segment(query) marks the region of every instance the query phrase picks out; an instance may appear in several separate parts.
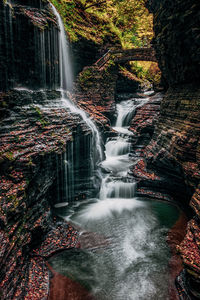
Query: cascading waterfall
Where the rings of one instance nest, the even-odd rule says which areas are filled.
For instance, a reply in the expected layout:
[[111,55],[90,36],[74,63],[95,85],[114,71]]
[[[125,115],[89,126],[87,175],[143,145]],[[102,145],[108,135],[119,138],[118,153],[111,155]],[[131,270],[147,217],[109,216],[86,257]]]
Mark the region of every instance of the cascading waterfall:
[[65,32],[64,26],[61,18],[59,14],[53,5],[52,4],[52,8],[55,15],[57,17],[58,23],[60,30],[59,38],[60,48],[59,57],[60,63],[59,61],[60,69],[60,83],[62,96],[62,100],[66,103],[66,107],[69,108],[72,113],[76,113],[80,115],[81,116],[83,120],[91,130],[96,144],[96,148],[99,156],[99,160],[101,161],[103,157],[102,149],[101,145],[102,143],[101,139],[100,134],[95,124],[87,115],[83,110],[81,110],[75,106],[75,104],[71,101],[67,95],[67,91],[71,91],[73,86],[72,73],[70,61],[69,50],[66,37]]
[[[105,154],[106,158],[101,164],[103,180],[101,184],[100,195],[98,199],[90,199],[77,201],[76,204],[64,210],[58,208],[58,214],[63,216],[65,219],[73,222],[90,232],[97,232],[97,238],[92,237],[93,245],[90,240],[88,245],[81,251],[63,253],[50,261],[54,269],[63,274],[70,277],[88,287],[95,299],[106,300],[144,300],[148,299],[153,300],[169,300],[168,289],[167,283],[169,278],[168,267],[169,251],[165,241],[165,236],[167,231],[174,223],[179,213],[177,209],[170,204],[144,199],[135,198],[135,192],[136,184],[133,178],[128,177],[129,167],[134,164],[134,159],[130,156],[132,135],[128,129],[128,121],[125,122],[121,120],[128,120],[127,115],[131,112],[133,114],[136,107],[145,103],[148,99],[132,99],[127,103],[129,109],[125,109],[125,102],[118,104],[118,118],[116,124],[118,135],[115,137],[108,138],[105,147]],[[163,219],[163,213],[167,210],[167,216]],[[102,246],[99,242],[99,237],[103,241]],[[103,247],[103,251],[98,248]]]
[[[110,173],[103,179],[100,194],[100,199],[110,198],[123,199],[127,199],[134,198],[136,183],[132,179],[128,178],[127,173],[129,169],[133,162],[129,155],[131,151],[131,139],[130,132],[128,128],[130,122],[129,117],[131,113],[133,115],[135,109],[137,105],[134,105],[134,100],[127,101],[123,101],[119,104],[117,104],[117,110],[118,114],[115,128],[119,130],[118,136],[107,140],[105,147],[106,151],[105,150],[106,158],[101,164],[101,167]],[[127,133],[120,134],[125,127],[127,129]],[[128,120],[125,123],[124,120]]]
[[[85,123],[90,130],[92,134],[89,143],[88,148],[90,152],[90,163],[91,181],[91,185],[95,185],[95,177],[96,167],[95,163],[99,162],[103,159],[102,144],[101,137],[99,132],[94,122],[92,121],[87,113],[77,107],[74,102],[70,98],[70,93],[73,88],[73,81],[72,70],[70,62],[69,48],[65,32],[64,25],[60,16],[55,7],[51,4],[52,9],[57,19],[60,30],[59,35],[59,58],[60,76],[61,100],[61,104],[68,109],[71,113],[78,114]],[[66,165],[66,156],[63,161],[64,166],[63,168],[66,179],[65,180],[66,185],[68,185],[66,188],[66,192],[70,200],[73,198],[74,190],[74,186],[69,186],[74,184],[74,180],[72,178],[75,172],[73,163],[74,159],[72,150],[70,159]],[[78,165],[76,168],[80,168]]]
[[111,140],[106,143],[106,155],[110,157],[121,155],[123,155],[129,153],[131,149],[131,143],[126,141],[121,137],[116,138],[118,139]]
[[126,134],[131,135],[131,133],[128,129],[130,123],[134,115],[136,108],[144,104],[147,100],[147,98],[141,98],[143,99],[134,98],[136,99],[132,99],[125,101],[121,101],[121,102],[117,104],[117,110],[118,114],[115,127],[113,128],[117,131]]

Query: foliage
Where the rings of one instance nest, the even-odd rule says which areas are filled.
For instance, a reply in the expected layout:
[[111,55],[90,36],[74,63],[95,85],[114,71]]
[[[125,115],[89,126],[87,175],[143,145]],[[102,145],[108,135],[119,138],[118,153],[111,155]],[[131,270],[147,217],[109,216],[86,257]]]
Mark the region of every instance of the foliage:
[[90,67],[86,67],[88,68],[84,68],[84,70],[79,74],[79,78],[80,86],[84,89],[86,89],[92,86],[95,79],[93,75],[92,70],[94,68]]
[[[145,0],[82,0],[51,0],[63,18],[66,30],[70,37],[71,41],[77,41],[81,36],[100,45],[106,45],[106,47],[119,47],[123,49],[128,49],[149,46],[153,36],[153,31],[152,16],[145,7]],[[152,82],[160,80],[160,72],[157,66],[154,63],[138,62],[136,63],[131,63],[133,73],[141,80],[147,79]],[[84,82],[89,79],[87,74],[82,74],[81,80]]]
[[109,40],[115,45],[121,46],[125,49],[143,46],[147,46],[152,38],[152,17],[144,6],[145,0],[109,0],[105,1],[101,0],[51,0],[61,15],[64,21],[66,29],[72,41],[76,41],[81,36],[98,44],[102,44]]
[[131,62],[131,68],[133,73],[137,74],[137,77],[142,80],[143,80],[147,79],[148,81],[157,85],[159,85],[161,78],[161,72],[159,68],[157,63],[153,62]]
[[13,161],[14,159],[14,154],[11,152],[7,152],[4,154],[6,158],[10,161]]

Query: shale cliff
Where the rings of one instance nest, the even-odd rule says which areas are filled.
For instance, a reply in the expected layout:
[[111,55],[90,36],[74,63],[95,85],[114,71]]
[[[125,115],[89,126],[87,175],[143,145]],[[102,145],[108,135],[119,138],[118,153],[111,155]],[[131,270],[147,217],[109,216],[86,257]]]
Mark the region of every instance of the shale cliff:
[[[50,209],[61,201],[85,198],[84,188],[92,196],[94,190],[91,186],[89,164],[91,132],[78,114],[70,114],[61,100],[60,92],[55,89],[59,87],[58,25],[47,0],[22,0],[4,1],[0,0],[0,119],[1,124],[0,135],[1,140],[0,157],[1,194],[0,199],[0,238],[1,242],[0,255],[0,299],[44,299],[48,298],[50,273],[44,260],[59,250],[79,246],[78,233],[70,224],[62,222],[54,217]],[[166,200],[176,200],[184,208],[191,207],[190,218],[187,229],[187,235],[177,249],[182,257],[185,271],[177,278],[177,285],[181,299],[193,299],[200,298],[200,141],[200,120],[199,57],[200,35],[198,23],[200,6],[197,0],[154,0],[148,0],[147,7],[154,15],[154,25],[155,37],[153,43],[167,92],[162,100],[154,98],[142,108],[138,109],[132,123],[132,129],[138,138],[137,142],[143,146],[138,153],[139,161],[133,171],[138,183],[138,194],[151,196]],[[93,67],[83,69],[79,77],[75,101],[99,121],[99,128],[108,128],[108,120],[114,112],[115,73],[100,73]],[[75,181],[64,182],[64,175],[69,171],[74,173]],[[93,75],[100,78],[94,85]],[[100,105],[105,115],[98,113]],[[78,175],[76,170],[82,170]],[[66,186],[73,187],[67,190]]]
[[18,86],[24,86],[28,88],[47,88],[58,87],[59,83],[58,48],[58,36],[55,32],[58,30],[56,20],[53,14],[48,8],[48,1],[8,1],[6,7],[3,0],[0,3],[0,24],[1,28],[0,51],[1,62],[0,63],[1,72],[0,77],[0,89],[3,90]]
[[[67,223],[56,219],[52,214],[50,208],[61,200],[65,201],[84,196],[79,194],[80,186],[83,185],[92,192],[90,177],[88,146],[91,139],[91,132],[85,124],[80,116],[75,113],[71,114],[62,102],[60,92],[54,90],[59,87],[58,26],[48,1],[0,1],[0,109],[1,113],[0,146],[0,239],[1,243],[0,252],[0,299],[47,299],[49,292],[49,284],[50,272],[45,263],[45,259],[57,251],[78,246],[78,233]],[[65,182],[65,173],[70,171],[76,172],[76,167],[82,171],[73,183]],[[73,138],[76,138],[76,144],[73,148]]]
[[[147,2],[148,9],[154,14],[154,26],[155,36],[153,43],[163,78],[163,82],[167,90],[163,100],[161,102],[161,106],[157,121],[154,125],[155,131],[139,162],[134,169],[134,173],[138,180],[139,192],[143,194],[153,194],[158,196],[158,192],[163,196],[171,197],[188,210],[188,205],[192,208],[192,212],[188,214],[191,219],[188,224],[187,233],[183,241],[177,248],[182,258],[184,267],[184,271],[177,279],[177,285],[181,299],[200,299],[200,185],[200,112],[200,89],[198,85],[200,81],[199,63],[200,51],[200,30],[198,25],[200,6],[199,1],[181,1],[163,0],[157,1],[151,0]],[[146,128],[136,127],[136,133],[145,132],[152,135],[152,122],[150,117],[150,122],[147,122]],[[142,113],[137,113],[133,122],[134,126],[138,122],[137,117]]]

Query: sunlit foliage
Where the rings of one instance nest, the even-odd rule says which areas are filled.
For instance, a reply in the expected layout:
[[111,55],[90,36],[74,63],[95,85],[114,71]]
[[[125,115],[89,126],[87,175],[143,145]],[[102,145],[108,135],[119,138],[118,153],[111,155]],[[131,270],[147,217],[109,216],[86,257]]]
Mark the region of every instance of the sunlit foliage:
[[145,0],[105,0],[107,1],[99,0],[52,0],[52,2],[59,11],[62,16],[65,23],[66,29],[72,41],[77,40],[81,36],[82,36],[89,40],[93,40],[96,44],[101,44],[109,41],[116,45],[120,46],[125,49],[144,46],[148,46],[152,37],[152,17],[148,12],[144,5]]
[[[81,37],[94,42],[99,45],[103,45],[107,48],[117,47],[125,49],[144,47],[149,47],[153,36],[153,18],[144,5],[146,0],[51,0],[62,16],[67,32],[71,41],[76,41]],[[156,63],[138,62],[130,63],[129,69],[131,68],[134,74],[141,80],[147,79],[151,82],[159,82],[160,78],[160,72]]]

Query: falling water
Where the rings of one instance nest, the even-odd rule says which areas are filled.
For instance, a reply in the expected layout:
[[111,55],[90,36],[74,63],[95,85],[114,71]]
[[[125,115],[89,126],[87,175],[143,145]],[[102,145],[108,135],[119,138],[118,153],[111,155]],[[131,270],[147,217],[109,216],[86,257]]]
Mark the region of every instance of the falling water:
[[133,98],[126,101],[121,101],[121,102],[117,104],[117,112],[118,114],[115,127],[113,128],[117,131],[123,134],[132,135],[132,134],[128,129],[128,128],[133,117],[135,112],[136,108],[142,105],[149,100],[147,99],[149,98],[144,98],[140,99],[136,98]]
[[[61,182],[65,185],[61,187],[61,195],[58,200],[57,207],[59,207],[62,202],[73,201],[74,197],[83,189],[87,187],[92,190],[96,185],[96,177],[98,176],[95,163],[100,162],[103,158],[102,143],[100,134],[95,124],[87,113],[77,107],[74,102],[69,98],[73,88],[73,81],[68,42],[66,37],[64,25],[60,16],[55,7],[51,4],[52,9],[57,19],[60,31],[59,32],[59,58],[60,80],[61,97],[60,106],[65,107],[71,114],[79,115],[92,134],[88,137],[86,134],[81,137],[78,132],[74,134],[75,143],[68,143],[67,149],[62,161],[61,171],[60,176],[62,180],[63,175],[65,179]],[[87,155],[84,159],[82,151],[87,150]],[[83,164],[83,159],[86,162]],[[86,168],[88,168],[88,172]],[[82,190],[83,194],[84,190]]]
[[[177,211],[168,205],[151,202],[146,199],[139,199],[135,198],[136,181],[128,175],[129,169],[135,162],[130,154],[132,150],[131,142],[132,135],[128,127],[137,107],[144,104],[148,99],[131,99],[127,101],[123,101],[117,105],[118,116],[114,130],[118,132],[117,136],[108,139],[105,146],[105,160],[102,162],[101,138],[95,125],[85,112],[81,111],[67,96],[67,92],[72,89],[72,81],[70,75],[68,50],[63,23],[57,12],[53,6],[54,13],[57,17],[60,28],[60,62],[62,102],[72,113],[78,113],[91,130],[93,139],[89,141],[89,150],[96,146],[98,157],[97,162],[101,161],[102,180],[99,197],[95,199],[78,200],[72,206],[65,202],[56,204],[55,208],[58,214],[91,232],[97,232],[102,239],[112,238],[106,249],[102,252],[92,252],[89,248],[79,252],[63,254],[54,258],[51,262],[56,270],[88,286],[95,297],[102,300],[125,300],[168,299],[167,281],[168,277],[167,261],[169,257],[169,252],[165,242],[165,236],[167,229],[162,223],[162,210],[171,209],[170,215],[177,215]],[[70,185],[70,179],[75,167],[69,168],[71,159],[64,155],[64,173],[65,181]],[[91,153],[93,163],[95,167],[95,153]],[[70,194],[68,186],[65,191]],[[170,218],[168,223],[172,222]]]
[[[141,99],[128,101],[127,105],[130,109],[126,109],[125,102],[118,104],[118,117],[116,127],[118,133],[116,137],[108,138],[105,147],[105,159],[101,164],[103,178],[98,199],[90,199],[78,202],[73,206],[64,210],[58,207],[56,211],[67,220],[71,221],[87,231],[97,233],[97,238],[92,237],[93,244],[89,243],[88,248],[80,249],[80,251],[63,253],[50,261],[54,269],[88,287],[95,299],[106,300],[144,300],[148,299],[153,300],[169,300],[167,281],[169,276],[168,269],[169,250],[165,241],[165,237],[169,227],[173,225],[178,215],[177,209],[169,204],[147,199],[140,199],[135,197],[136,183],[133,178],[128,176],[129,167],[135,163],[134,159],[130,156],[132,135],[128,129],[129,121],[129,113],[133,114],[136,107],[148,100]],[[168,213],[163,217],[163,213],[168,210]],[[99,239],[104,241],[101,246]]]
[[41,51],[41,56],[40,54],[41,60],[41,77],[43,82],[43,86],[46,87],[46,57],[45,53],[46,55],[45,46],[45,32],[43,31],[42,30],[40,34],[39,37],[40,35],[39,47]]
[[55,7],[51,4],[51,6],[56,17],[57,18],[60,31],[59,38],[59,57],[60,63],[59,61],[60,71],[60,86],[62,90],[62,96],[63,98],[67,98],[66,94],[65,96],[66,91],[71,91],[73,86],[73,81],[71,65],[70,60],[69,49],[68,42],[66,38],[64,26],[61,18]]
[[94,157],[97,161],[97,162],[102,160],[103,156],[102,149],[102,144],[100,134],[95,124],[86,113],[82,110],[76,107],[74,103],[69,99],[68,94],[72,89],[73,85],[72,73],[70,61],[69,48],[67,42],[64,26],[64,25],[60,16],[55,7],[51,4],[54,13],[57,18],[59,27],[60,28],[59,41],[60,46],[59,49],[59,54],[60,76],[60,82],[62,98],[63,103],[65,104],[67,108],[69,108],[72,113],[76,113],[80,115],[83,120],[91,130],[93,138],[93,146],[97,153],[98,157]]
[[117,138],[108,141],[106,144],[106,155],[110,157],[121,155],[123,155],[129,153],[131,148],[131,143],[123,139],[125,138],[119,137],[116,139]]

